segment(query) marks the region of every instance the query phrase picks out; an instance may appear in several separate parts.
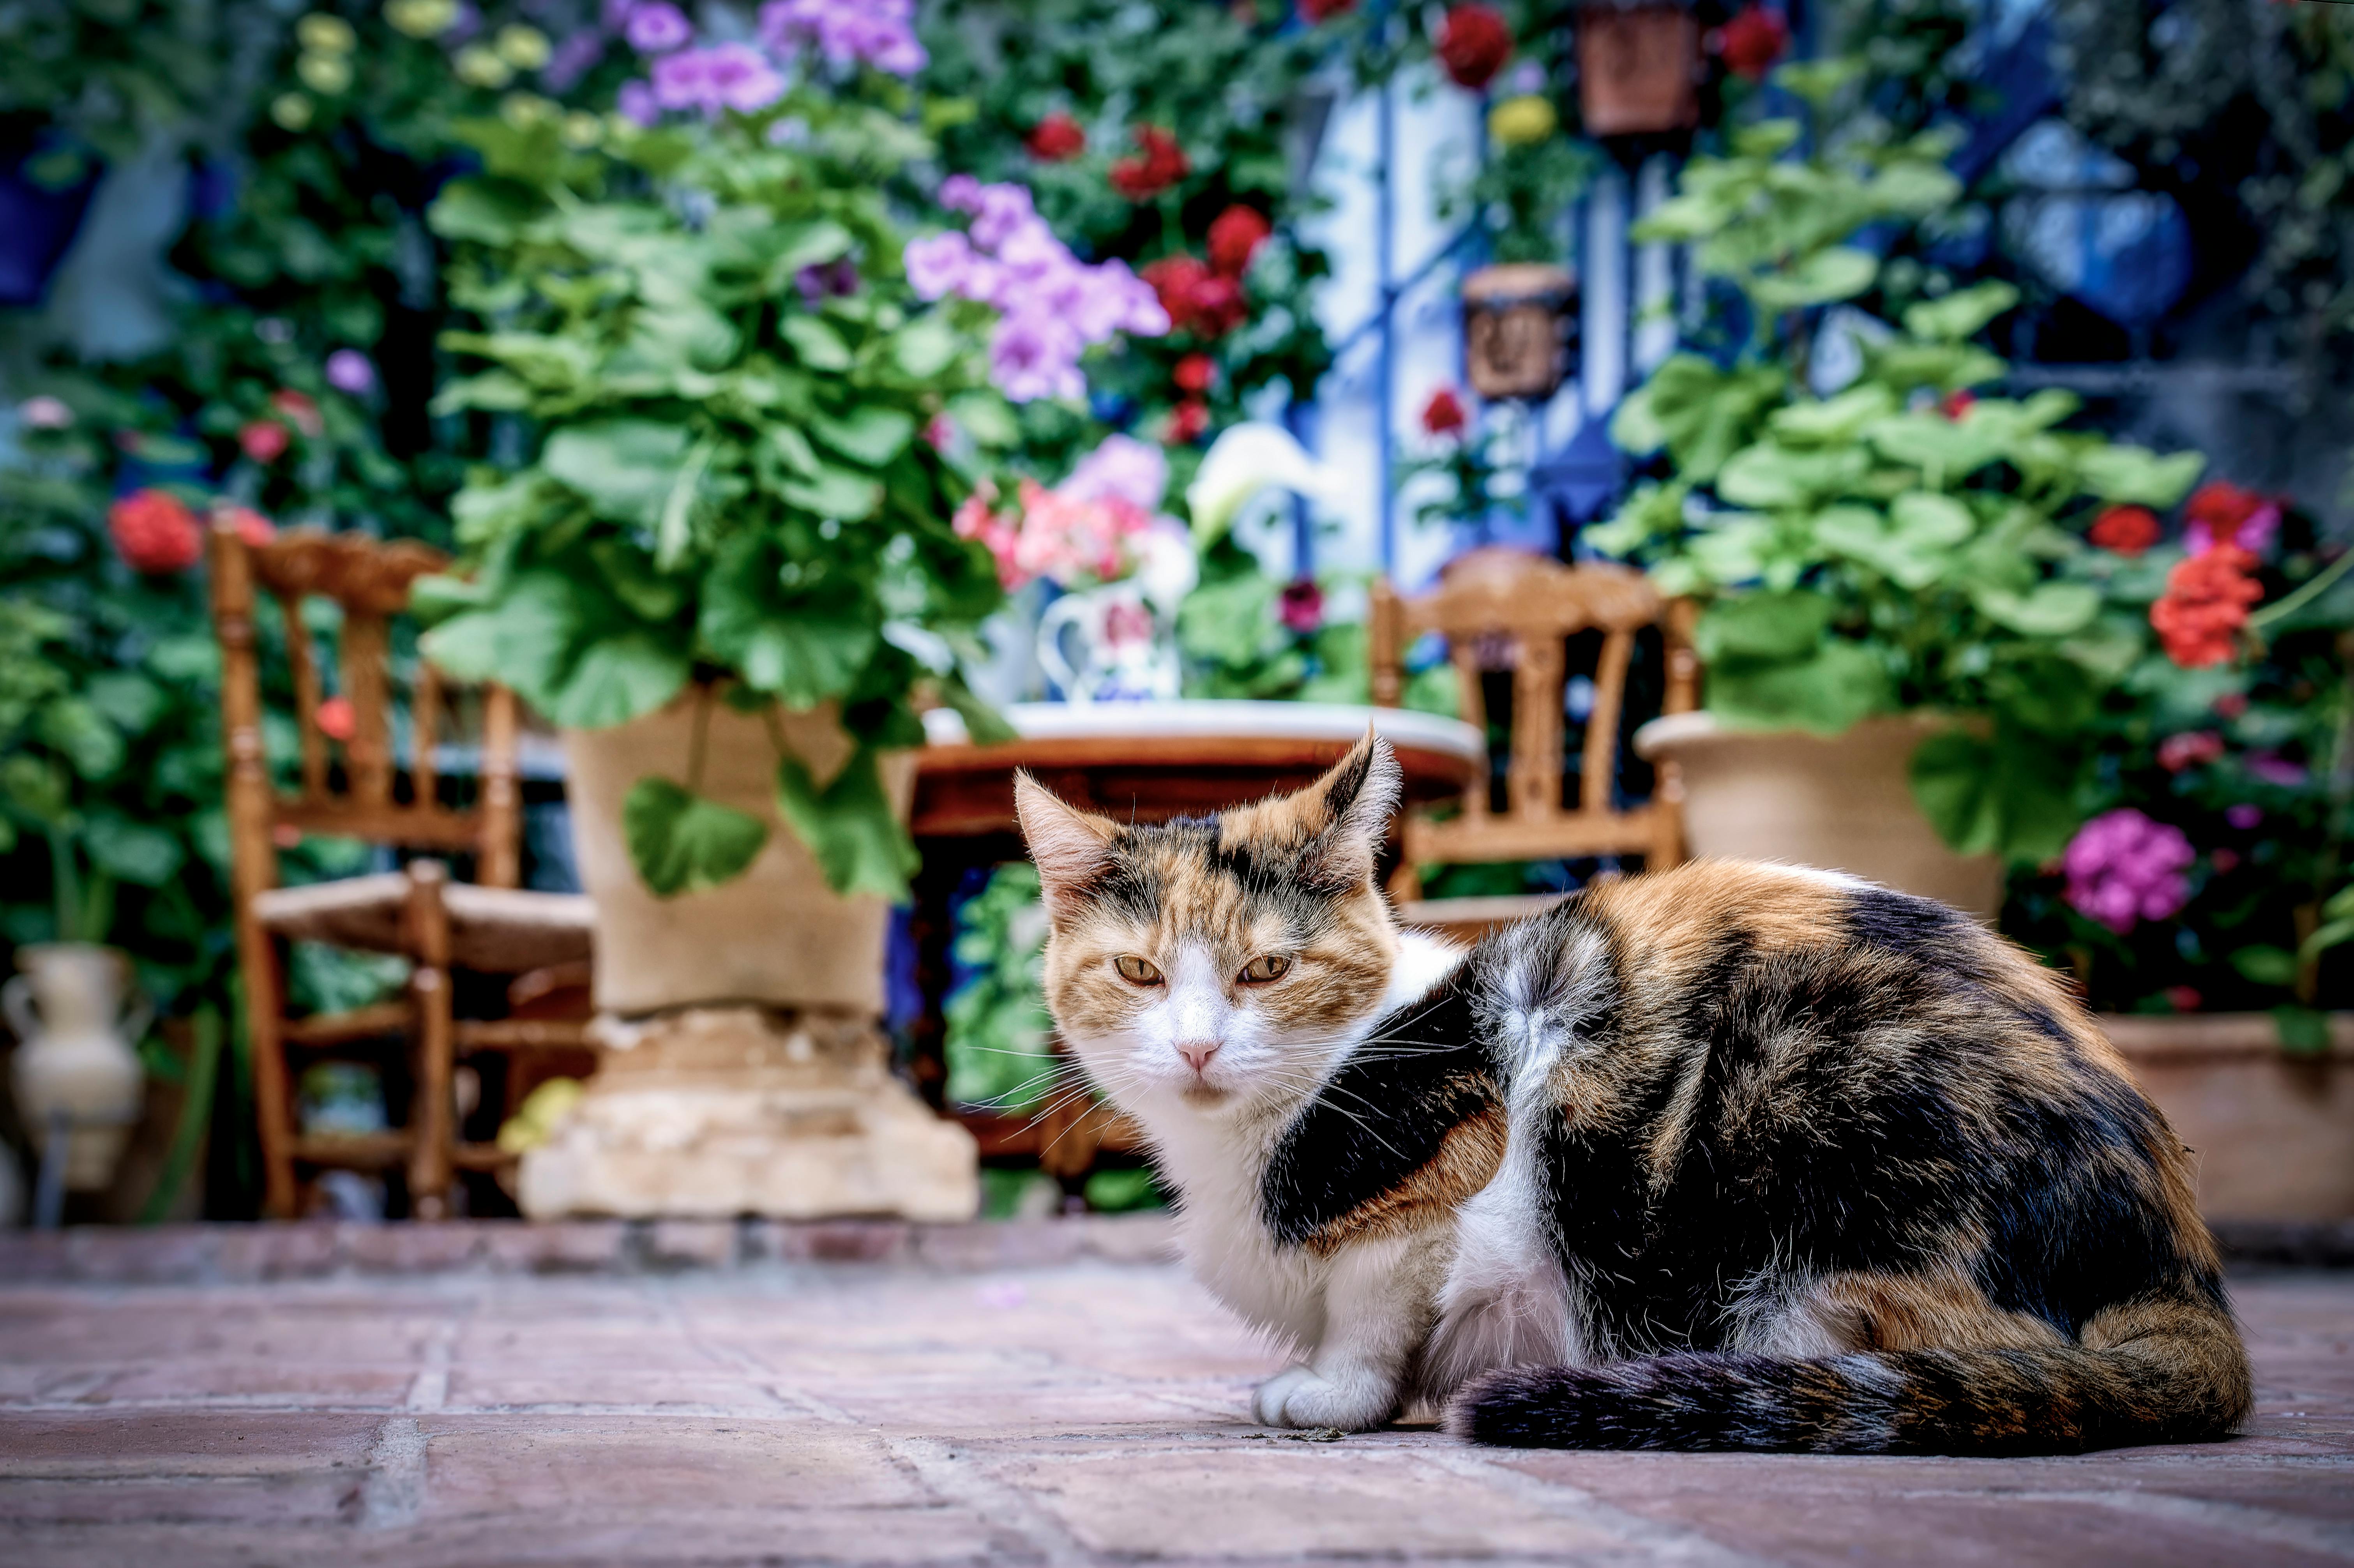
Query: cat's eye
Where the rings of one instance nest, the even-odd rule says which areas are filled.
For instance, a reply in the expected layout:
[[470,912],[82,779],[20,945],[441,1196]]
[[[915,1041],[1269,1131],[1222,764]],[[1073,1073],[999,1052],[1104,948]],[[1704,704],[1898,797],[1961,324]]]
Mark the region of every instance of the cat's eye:
[[1160,970],[1151,963],[1142,959],[1129,956],[1123,956],[1115,959],[1115,967],[1124,980],[1140,986],[1157,986],[1162,983],[1163,978]]
[[1264,984],[1279,979],[1289,969],[1291,960],[1285,957],[1267,955],[1252,959],[1241,971],[1239,978],[1244,984]]

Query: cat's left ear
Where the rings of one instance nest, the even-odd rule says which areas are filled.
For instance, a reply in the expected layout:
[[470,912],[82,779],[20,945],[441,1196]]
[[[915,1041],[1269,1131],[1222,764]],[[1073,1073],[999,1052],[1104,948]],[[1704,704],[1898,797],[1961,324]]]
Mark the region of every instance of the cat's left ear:
[[1342,890],[1371,880],[1377,856],[1403,796],[1403,774],[1391,746],[1369,726],[1365,736],[1304,795],[1320,798],[1325,821],[1301,853],[1301,874],[1318,885]]

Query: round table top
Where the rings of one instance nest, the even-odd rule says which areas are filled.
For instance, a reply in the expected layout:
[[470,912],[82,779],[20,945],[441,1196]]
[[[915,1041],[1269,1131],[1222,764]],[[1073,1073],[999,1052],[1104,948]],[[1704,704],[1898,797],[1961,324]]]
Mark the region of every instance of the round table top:
[[1013,705],[1002,711],[1019,738],[995,746],[974,745],[957,714],[941,708],[924,715],[929,745],[917,754],[918,770],[913,827],[917,837],[974,835],[1013,831],[1012,776],[1023,768],[1073,804],[1122,817],[1147,820],[1212,811],[1300,787],[1338,759],[1372,726],[1394,746],[1405,777],[1407,799],[1417,803],[1454,796],[1488,768],[1485,741],[1478,728],[1460,721],[1413,711],[1334,704],[1192,700],[1137,703]]

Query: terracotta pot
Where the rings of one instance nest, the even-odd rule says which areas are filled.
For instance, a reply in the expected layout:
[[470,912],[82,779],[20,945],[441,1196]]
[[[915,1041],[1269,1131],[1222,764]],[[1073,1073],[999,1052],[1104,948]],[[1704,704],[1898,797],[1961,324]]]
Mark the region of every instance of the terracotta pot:
[[1577,304],[1575,274],[1561,267],[1533,264],[1503,264],[1479,269],[1462,282],[1467,379],[1483,399],[1548,398],[1564,381],[1570,366]]
[[1726,728],[1706,713],[1665,716],[1641,726],[1633,739],[1638,756],[1674,766],[1680,777],[1689,847],[1696,856],[1776,861],[1843,871],[1885,885],[1940,900],[1991,924],[2000,909],[2003,868],[1998,856],[1962,856],[1948,849],[1916,808],[1907,774],[1913,751],[1943,723],[1924,715],[1870,719],[1832,738],[1797,731],[1755,731]]
[[2332,1016],[2329,1048],[2322,1053],[2290,1054],[2280,1047],[2274,1021],[2267,1014],[2104,1016],[2100,1023],[2184,1144],[2195,1151],[2200,1206],[2210,1221],[2306,1224],[2354,1220],[2354,1012]]
[[1582,6],[1576,21],[1581,115],[1585,133],[1596,136],[1658,134],[1692,128],[1700,119],[1697,86],[1702,68],[1701,28],[1694,12],[1677,4],[1596,4]]
[[68,1126],[63,1178],[67,1190],[95,1191],[109,1187],[142,1106],[144,1074],[134,1043],[144,1033],[153,1010],[134,991],[129,957],[115,948],[83,943],[48,943],[20,948],[16,961],[23,972],[0,990],[0,1002],[19,1042],[11,1069],[16,1102],[27,1130],[45,1155],[54,1123],[61,1117]]
[[[772,798],[778,757],[764,722],[712,701],[701,793],[757,817],[769,827],[769,841],[746,874],[716,888],[659,898],[640,880],[621,834],[620,809],[631,786],[649,773],[684,782],[695,702],[690,694],[655,714],[612,729],[565,732],[568,795],[579,874],[596,906],[595,1003],[600,1011],[628,1016],[693,1004],[754,1002],[778,1007],[834,1009],[874,1017],[885,1009],[884,953],[890,907],[879,895],[843,897],[831,892],[811,853],[779,816]],[[829,779],[854,750],[830,708],[779,715],[786,742],[816,778]],[[911,806],[915,765],[911,752],[884,758],[884,781],[903,821]]]

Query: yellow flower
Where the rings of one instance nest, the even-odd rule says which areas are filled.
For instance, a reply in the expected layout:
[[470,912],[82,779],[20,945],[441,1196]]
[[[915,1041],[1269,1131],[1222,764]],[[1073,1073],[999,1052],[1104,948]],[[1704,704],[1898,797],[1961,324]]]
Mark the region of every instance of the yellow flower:
[[300,44],[304,50],[333,55],[350,54],[355,46],[355,37],[349,24],[338,16],[323,13],[314,13],[304,16],[298,22],[296,31]]
[[604,122],[595,114],[583,111],[574,111],[566,117],[562,129],[563,140],[571,146],[583,149],[596,146],[605,135]]
[[332,96],[343,93],[351,85],[352,70],[349,60],[344,56],[332,54],[304,53],[297,59],[296,71],[303,84],[321,95]]
[[550,44],[546,35],[537,29],[524,24],[511,24],[502,28],[493,42],[498,56],[518,70],[535,71],[546,66],[550,57]]
[[500,115],[510,126],[519,130],[528,129],[551,118],[557,111],[557,106],[548,101],[529,92],[518,91],[507,94],[501,101]]
[[413,37],[429,38],[438,37],[455,23],[458,14],[456,0],[387,0],[385,9],[386,19],[397,29]]
[[472,86],[493,90],[504,87],[513,78],[513,69],[493,49],[482,45],[468,45],[459,52],[454,62],[454,71],[461,80]]
[[283,128],[291,132],[302,132],[309,126],[313,117],[314,109],[311,100],[302,93],[290,91],[280,95],[272,101],[270,111],[272,119]]
[[1496,104],[1489,115],[1489,132],[1497,143],[1509,146],[1529,144],[1541,142],[1553,134],[1558,125],[1557,114],[1551,102],[1542,95],[1529,94],[1509,98]]

